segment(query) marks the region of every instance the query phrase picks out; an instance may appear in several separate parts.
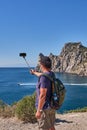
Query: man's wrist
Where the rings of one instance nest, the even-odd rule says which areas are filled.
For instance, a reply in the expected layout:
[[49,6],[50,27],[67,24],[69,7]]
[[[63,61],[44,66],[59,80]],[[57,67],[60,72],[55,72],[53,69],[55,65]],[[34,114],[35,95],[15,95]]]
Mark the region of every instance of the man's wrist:
[[44,110],[40,109],[38,110],[36,111],[38,112],[42,112]]

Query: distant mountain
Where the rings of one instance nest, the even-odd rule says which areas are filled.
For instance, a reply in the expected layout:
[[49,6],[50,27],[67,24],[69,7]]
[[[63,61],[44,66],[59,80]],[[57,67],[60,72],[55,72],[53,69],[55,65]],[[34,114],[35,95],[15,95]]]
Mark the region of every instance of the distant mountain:
[[74,42],[68,42],[70,43],[66,43],[61,52],[60,55],[57,56],[52,54],[51,52],[49,56],[51,58],[52,62],[52,70],[56,72],[61,72],[72,73],[77,74],[83,76],[87,76],[87,47],[85,47],[80,43],[82,42],[76,42],[72,43]]

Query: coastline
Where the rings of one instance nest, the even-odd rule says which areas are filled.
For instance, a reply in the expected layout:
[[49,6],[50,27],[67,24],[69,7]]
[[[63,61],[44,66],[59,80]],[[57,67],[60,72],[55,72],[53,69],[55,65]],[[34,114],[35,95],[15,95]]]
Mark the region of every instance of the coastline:
[[[56,121],[55,126],[56,130],[60,130],[58,129],[65,130],[87,130],[87,112],[81,112],[77,113],[73,113],[61,114],[56,114]],[[15,118],[1,118],[0,116],[0,130],[35,130],[33,129],[38,130],[38,128],[37,123],[33,124],[29,123],[25,123],[21,121],[14,117]]]

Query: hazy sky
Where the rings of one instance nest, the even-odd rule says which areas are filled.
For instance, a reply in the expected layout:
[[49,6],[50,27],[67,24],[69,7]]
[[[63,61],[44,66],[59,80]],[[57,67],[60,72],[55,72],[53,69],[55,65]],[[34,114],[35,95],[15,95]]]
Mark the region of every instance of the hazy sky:
[[87,0],[0,0],[0,67],[11,66],[26,66],[26,65],[23,59],[19,57],[19,53],[21,52],[25,52],[27,53],[27,57],[26,58],[31,66],[36,66],[37,62],[38,55],[41,51],[44,55],[49,55],[51,51],[54,55],[59,55],[60,52],[65,43],[70,42],[82,42],[83,45],[87,47]]

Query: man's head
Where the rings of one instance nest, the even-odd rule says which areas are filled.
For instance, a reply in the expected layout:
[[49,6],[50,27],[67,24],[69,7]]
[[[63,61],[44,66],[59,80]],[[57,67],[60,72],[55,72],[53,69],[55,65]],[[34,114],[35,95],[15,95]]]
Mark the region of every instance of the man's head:
[[47,68],[50,69],[51,69],[51,59],[47,56],[42,56],[39,61],[40,65],[42,65]]

